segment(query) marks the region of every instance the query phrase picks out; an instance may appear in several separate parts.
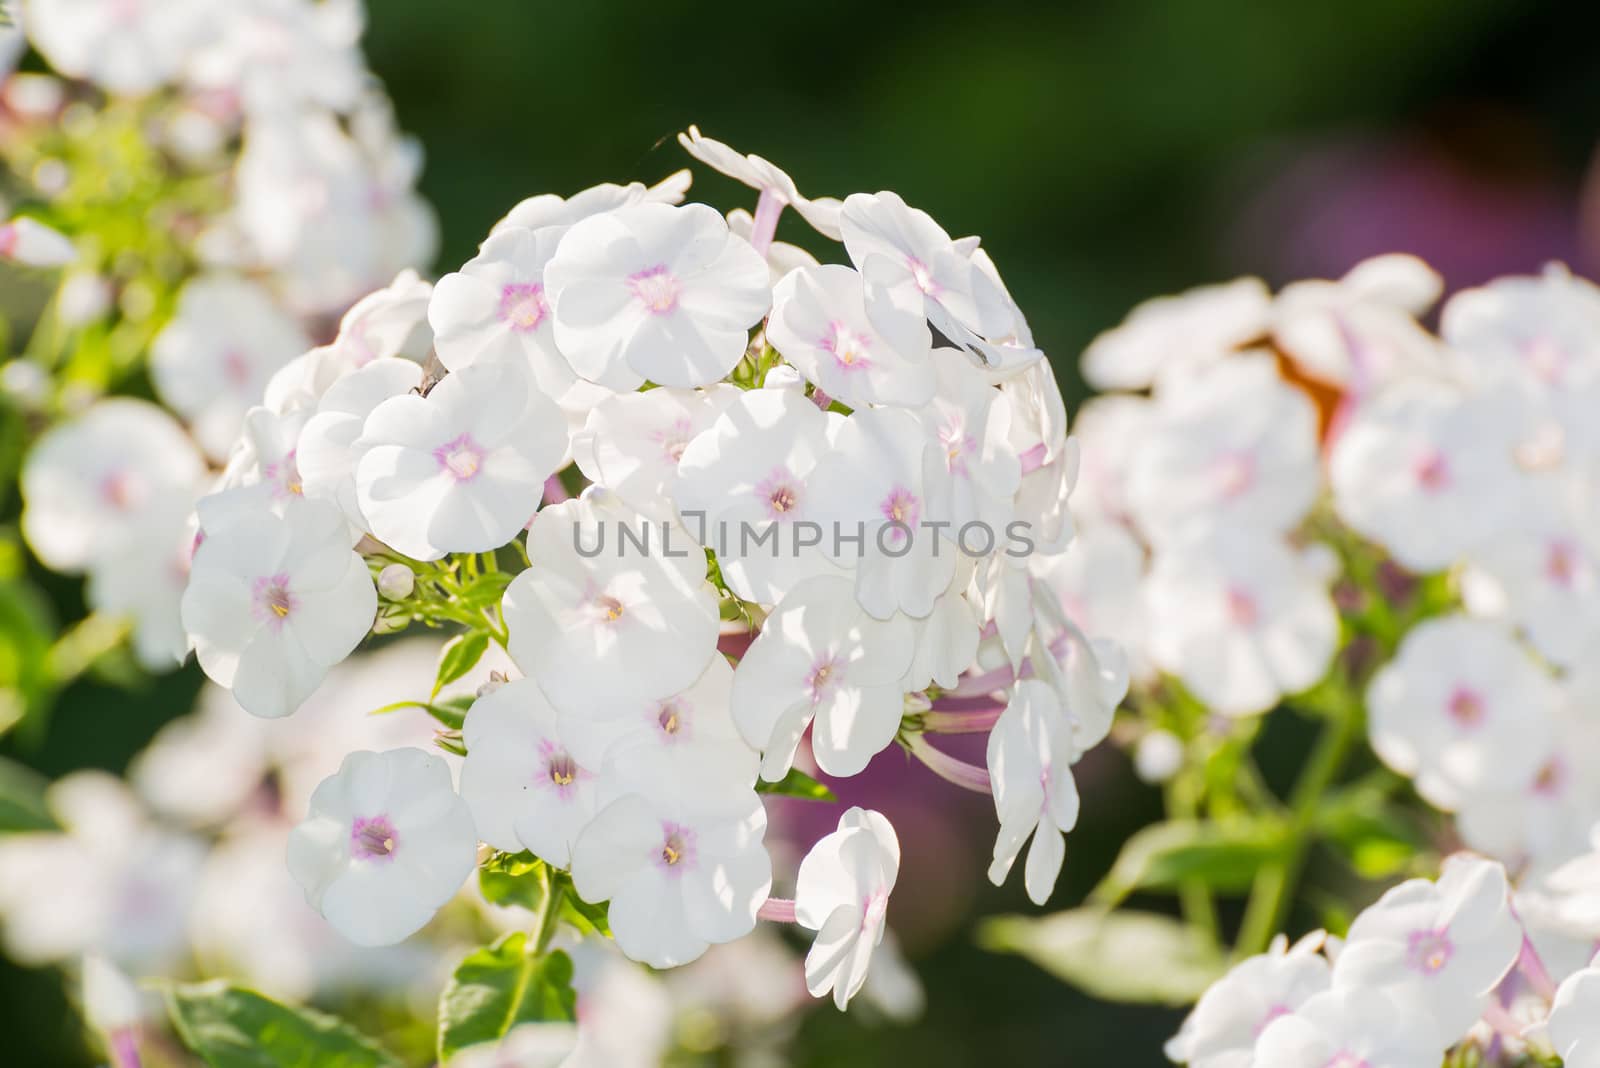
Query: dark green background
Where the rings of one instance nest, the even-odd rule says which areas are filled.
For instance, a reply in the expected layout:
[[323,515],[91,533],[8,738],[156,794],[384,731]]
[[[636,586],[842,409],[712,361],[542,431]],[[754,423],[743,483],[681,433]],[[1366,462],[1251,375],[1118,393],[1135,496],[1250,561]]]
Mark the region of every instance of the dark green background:
[[[374,0],[366,49],[394,99],[401,122],[428,148],[423,190],[443,219],[442,269],[459,264],[511,203],[537,192],[570,193],[600,180],[657,179],[687,162],[671,136],[688,124],[780,163],[813,195],[893,188],[958,234],[980,233],[1073,393],[1076,355],[1087,340],[1143,297],[1251,271],[1282,283],[1291,271],[1343,271],[1357,255],[1401,245],[1435,256],[1455,285],[1567,255],[1583,268],[1596,244],[1578,231],[1578,196],[1600,115],[1596,6],[1507,0],[1176,0],[1041,4],[699,3]],[[1093,1004],[1018,960],[981,954],[961,928],[919,961],[930,994],[928,1021],[917,1030],[866,1029],[826,1008],[812,1015],[798,1045],[804,1064],[1155,1066],[1179,1015]],[[7,748],[53,775],[85,764],[119,769],[162,720],[181,711],[197,682],[192,669],[139,696],[82,685],[67,696],[43,745]],[[1105,868],[1123,836],[1157,813],[1155,797],[1131,784],[1117,756],[1100,757],[1054,905],[1072,904]],[[85,1063],[55,978],[0,964],[1,1063],[28,1066]],[[750,201],[744,189],[697,168],[694,195],[726,209]],[[1293,765],[1302,743],[1290,722],[1267,733],[1269,772]],[[975,915],[1023,908],[1018,881],[979,897]],[[56,582],[58,600],[70,615],[75,590]],[[789,218],[779,237],[803,240],[803,226]],[[1287,193],[1277,178],[1290,165],[1300,176]]]

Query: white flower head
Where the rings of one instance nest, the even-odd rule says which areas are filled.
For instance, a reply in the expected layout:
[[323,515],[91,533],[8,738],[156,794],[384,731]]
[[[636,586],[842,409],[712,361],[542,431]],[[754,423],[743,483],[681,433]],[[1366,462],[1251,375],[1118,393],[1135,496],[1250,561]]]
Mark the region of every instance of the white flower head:
[[1304,1002],[1296,1011],[1269,1024],[1254,1047],[1254,1064],[1266,1068],[1435,1068],[1454,1038],[1438,1041],[1421,1029],[1405,1003],[1387,992],[1357,988],[1328,990]]
[[584,829],[573,849],[572,872],[577,893],[588,902],[609,901],[608,919],[617,944],[628,957],[658,967],[673,967],[697,959],[711,944],[731,941],[750,933],[771,885],[771,860],[762,841],[768,820],[758,794],[749,789],[719,788],[727,782],[726,769],[710,755],[684,752],[679,760],[663,761],[644,749],[624,754],[606,778],[628,790],[606,804]]
[[1307,376],[1341,387],[1357,400],[1388,382],[1404,377],[1437,372],[1444,362],[1442,348],[1415,320],[1438,300],[1444,280],[1423,261],[1406,254],[1388,254],[1361,262],[1338,281],[1308,280],[1289,285],[1280,293],[1272,307],[1273,340]]
[[325,0],[311,5],[293,0],[238,0],[217,11],[215,31],[207,36],[187,67],[190,80],[199,87],[235,94],[245,110],[260,118],[289,122],[306,107],[319,107],[342,112],[355,107],[367,78],[358,45],[365,14],[357,0]]
[[836,571],[820,547],[827,532],[818,524],[814,544],[804,545],[799,523],[820,523],[815,498],[819,485],[811,475],[829,446],[830,418],[797,390],[762,389],[743,392],[730,403],[710,427],[695,437],[682,452],[673,494],[686,526],[715,552],[725,581],[739,597],[771,606],[806,578]]
[[1520,473],[1515,464],[1505,397],[1493,395],[1468,396],[1451,387],[1422,380],[1404,380],[1383,391],[1361,410],[1335,443],[1329,462],[1336,512],[1350,527],[1384,546],[1406,567],[1420,571],[1442,570],[1504,528],[1520,499]]
[[689,170],[683,169],[673,173],[654,186],[647,187],[638,181],[623,185],[602,183],[565,198],[552,194],[540,194],[520,201],[491,229],[491,237],[507,229],[538,229],[555,226],[567,227],[592,216],[643,203],[681,204],[693,178]]
[[1596,1068],[1600,1063],[1600,968],[1590,967],[1576,972],[1561,983],[1552,1004],[1547,1027],[1549,1041],[1568,1068]]
[[832,198],[809,199],[799,194],[793,179],[780,168],[758,155],[742,155],[723,142],[704,136],[695,125],[678,135],[679,142],[690,155],[725,175],[777,200],[780,205],[792,208],[820,233],[834,240],[840,240],[840,202]]
[[353,304],[341,319],[338,333],[328,356],[342,373],[361,368],[378,359],[403,358],[422,363],[433,340],[427,317],[434,286],[408,267],[399,273],[388,286],[371,292]]
[[723,411],[744,393],[731,385],[717,384],[701,389],[662,388],[610,396],[591,409],[586,423],[581,448],[575,447],[579,466],[594,484],[605,487],[639,512],[659,521],[674,519],[673,494],[678,478],[679,463],[692,440],[715,423]]
[[423,369],[412,361],[382,356],[336,380],[322,395],[314,412],[299,431],[294,460],[302,491],[306,496],[325,498],[338,504],[352,524],[359,529],[366,526],[357,491],[356,466],[365,448],[360,438],[369,414],[385,401],[418,389],[423,381]]
[[913,635],[909,621],[901,614],[882,622],[867,614],[857,603],[847,579],[823,575],[794,587],[770,616],[735,671],[733,689],[734,716],[746,740],[764,752],[762,777],[772,782],[783,778],[793,763],[796,748],[807,727],[815,721],[811,744],[818,764],[828,774],[847,776],[861,772],[873,756],[893,742],[903,710],[903,692],[897,684],[911,664]]
[[552,398],[559,398],[577,378],[556,345],[544,272],[567,228],[551,226],[535,230],[512,227],[493,233],[481,246],[479,254],[453,273],[443,276],[435,287],[427,312],[440,361],[453,371],[477,362],[498,359],[517,359],[526,362],[541,390]]
[[316,688],[331,667],[344,659],[369,632],[377,607],[377,594],[363,558],[351,550],[347,525],[336,507],[321,501],[294,500],[281,515],[248,512],[214,530],[209,527],[194,557],[189,586],[182,599],[182,620],[205,674],[231,691],[244,709],[267,718],[291,714]]
[[701,676],[680,693],[627,705],[586,707],[560,717],[560,731],[572,754],[585,766],[605,770],[607,757],[634,749],[650,750],[667,759],[684,750],[707,751],[724,764],[729,778],[749,787],[756,783],[760,756],[745,742],[732,716],[733,669],[721,654],[713,656]]
[[1502,626],[1457,615],[1424,621],[1408,632],[1394,661],[1375,674],[1368,691],[1372,748],[1391,768],[1415,778],[1417,791],[1434,805],[1451,812],[1475,794],[1499,784],[1527,781],[1538,775],[1548,760],[1559,696],[1554,683]]
[[181,623],[180,602],[188,582],[190,563],[195,545],[194,502],[191,494],[172,493],[148,504],[137,527],[95,563],[90,572],[85,598],[94,611],[130,618],[133,624],[132,649],[141,666],[156,673],[171,670],[186,658],[190,643]]
[[1333,975],[1335,989],[1378,992],[1415,1006],[1423,1016],[1409,1024],[1442,1049],[1458,1040],[1481,1014],[1490,992],[1513,966],[1523,946],[1523,932],[1509,909],[1507,875],[1500,864],[1463,854],[1448,859],[1438,883],[1416,878],[1393,888],[1356,918],[1336,961]]
[[873,951],[884,938],[887,904],[898,874],[901,850],[892,824],[879,812],[852,807],[841,816],[837,830],[817,841],[800,864],[794,905],[798,924],[818,933],[806,959],[806,985],[812,996],[821,997],[832,991],[835,1004],[842,1011],[864,985]]
[[583,497],[541,510],[528,532],[528,550],[532,566],[510,583],[503,601],[512,658],[541,688],[559,710],[586,713],[598,706],[620,710],[681,693],[699,677],[714,654],[719,623],[716,594],[705,578],[705,557],[682,529],[646,521],[607,493],[591,491]]
[[458,890],[476,863],[477,839],[470,811],[452,787],[449,768],[442,759],[412,747],[382,752],[351,752],[335,775],[323,781],[312,795],[308,816],[289,836],[288,865],[310,902],[341,934],[358,945],[375,946],[397,943],[419,930]]
[[47,0],[25,4],[25,33],[54,69],[71,77],[87,79],[111,93],[132,94],[146,93],[178,75],[197,38],[209,22],[202,6],[189,0],[164,0],[158,3],[127,3],[120,0]]
[[886,295],[872,317],[868,317],[864,280],[859,273],[843,265],[831,264],[794,270],[776,285],[767,332],[768,341],[791,364],[829,396],[857,409],[874,403],[919,407],[931,399],[935,390],[931,340],[920,296],[899,289]]
[[1247,715],[1271,709],[1282,696],[1307,690],[1322,677],[1338,648],[1339,617],[1321,579],[1278,537],[1254,530],[1220,528],[1157,551],[1143,589],[1149,657],[1161,669],[1175,675],[1207,705],[1223,715]]
[[1190,1068],[1233,1068],[1251,1065],[1250,1057],[1260,1035],[1274,1020],[1292,1013],[1312,998],[1330,988],[1331,966],[1319,951],[1324,937],[1320,931],[1290,946],[1286,937],[1279,935],[1267,951],[1239,962],[1206,990],[1176,1036],[1166,1044],[1167,1057]]
[[987,259],[978,257],[977,238],[955,241],[925,212],[908,206],[896,193],[884,191],[877,194],[852,194],[844,203],[841,216],[841,235],[851,260],[865,280],[867,312],[882,331],[894,337],[906,309],[921,303],[923,315],[946,341],[969,353],[989,370],[1015,372],[1043,356],[1025,340],[1025,323],[1019,328],[1016,308]]
[[1486,286],[1458,292],[1444,307],[1440,328],[1442,337],[1469,365],[1477,379],[1489,385],[1505,384],[1539,393],[1556,393],[1594,382],[1600,375],[1600,289],[1560,267],[1552,267],[1539,277],[1503,277]]
[[563,736],[557,714],[533,680],[517,678],[479,698],[470,709],[462,727],[467,753],[460,775],[460,794],[471,810],[479,837],[498,849],[514,852],[527,849],[556,868],[568,867],[573,842],[596,810],[598,764],[580,765]]
[[1076,825],[1080,801],[1071,766],[1081,752],[1073,742],[1071,727],[1057,691],[1043,681],[1027,680],[1020,682],[988,739],[987,760],[994,802],[1000,826],[988,875],[992,883],[1001,886],[1030,835],[1033,839],[1026,862],[1024,880],[1028,897],[1041,906],[1050,898],[1065,855],[1064,835]]
[[32,550],[54,570],[75,571],[86,569],[123,551],[151,519],[160,519],[160,503],[173,497],[191,502],[204,477],[204,462],[178,424],[159,407],[141,400],[119,398],[100,401],[82,415],[45,432],[31,448],[21,471],[22,529]]
[[481,552],[504,546],[526,525],[538,507],[546,479],[556,470],[566,450],[565,423],[553,403],[533,386],[529,372],[519,362],[504,360],[470,366],[448,375],[425,396],[407,393],[382,402],[368,415],[356,448],[363,450],[356,466],[356,490],[361,511],[373,536],[414,558],[432,560],[451,552]]
[[933,501],[931,511],[950,519],[957,544],[971,555],[987,555],[986,544],[998,545],[1014,514],[1014,502],[1022,483],[1022,461],[1009,443],[1013,412],[1010,396],[989,384],[985,375],[967,360],[942,351],[933,360],[939,388],[927,413],[926,423],[932,435],[934,451],[948,478],[933,481],[937,492],[949,495]]
[[180,293],[175,316],[151,344],[150,370],[158,394],[167,405],[190,422],[196,439],[212,458],[224,458],[240,433],[247,410],[261,403],[270,377],[290,360],[309,349],[312,344],[293,318],[276,305],[266,289],[246,279],[224,275],[205,275],[188,282]]
[[1120,325],[1097,336],[1082,357],[1082,371],[1089,384],[1099,390],[1147,388],[1176,367],[1207,361],[1245,346],[1266,333],[1271,298],[1265,284],[1254,278],[1241,278],[1229,283],[1201,287],[1178,295],[1156,298],[1137,305]]
[[1214,363],[1184,381],[1183,387],[1160,394],[1144,439],[1132,456],[1126,489],[1129,506],[1140,528],[1153,543],[1167,542],[1216,523],[1249,527],[1267,532],[1286,532],[1298,524],[1313,503],[1320,488],[1320,460],[1316,409],[1307,395],[1280,379],[1270,357],[1238,357]]
[[767,313],[771,301],[766,263],[746,241],[731,234],[723,217],[704,205],[675,206],[646,202],[583,220],[567,231],[544,271],[557,345],[579,376],[617,390],[631,390],[647,380],[663,386],[696,386],[724,377],[745,353],[749,329]]
[[857,598],[876,618],[887,619],[898,611],[917,618],[926,616],[954,573],[958,549],[950,525],[950,473],[925,422],[906,409],[876,408],[855,411],[835,433],[830,451],[819,462],[811,478],[815,511],[825,531],[822,548],[840,567],[854,566]]

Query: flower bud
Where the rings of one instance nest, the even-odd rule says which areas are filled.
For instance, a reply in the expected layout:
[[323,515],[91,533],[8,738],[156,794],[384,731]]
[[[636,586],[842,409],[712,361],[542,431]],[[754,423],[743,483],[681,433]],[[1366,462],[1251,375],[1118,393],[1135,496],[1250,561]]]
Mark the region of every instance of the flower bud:
[[136,1026],[143,1015],[138,991],[127,975],[100,955],[89,955],[84,958],[82,976],[84,1012],[89,1022],[96,1030],[108,1035]]
[[1142,781],[1153,784],[1165,782],[1180,769],[1183,758],[1183,744],[1177,737],[1168,731],[1157,729],[1149,732],[1138,742],[1134,756],[1135,771]]
[[415,587],[415,575],[407,565],[400,563],[394,563],[383,567],[377,578],[378,592],[386,599],[396,601],[405,599],[411,595]]

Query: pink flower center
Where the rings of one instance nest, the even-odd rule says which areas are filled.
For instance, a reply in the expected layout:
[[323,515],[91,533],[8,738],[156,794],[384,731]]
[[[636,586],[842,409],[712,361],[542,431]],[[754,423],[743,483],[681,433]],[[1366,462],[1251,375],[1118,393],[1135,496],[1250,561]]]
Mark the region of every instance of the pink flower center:
[[843,666],[834,658],[825,654],[815,662],[805,681],[805,687],[813,705],[822,703],[843,681]]
[[1486,715],[1486,705],[1480,694],[1471,688],[1463,686],[1454,690],[1448,699],[1446,708],[1449,718],[1464,730],[1472,730],[1481,725]]
[[1225,591],[1225,612],[1229,621],[1238,627],[1252,627],[1258,622],[1260,614],[1258,603],[1250,593],[1238,587],[1231,587]]
[[793,513],[800,503],[800,494],[796,481],[787,469],[778,466],[755,488],[755,493],[771,519],[794,519]]
[[1247,452],[1236,452],[1224,455],[1217,460],[1214,466],[1214,475],[1217,493],[1225,500],[1235,499],[1245,493],[1254,485],[1257,475],[1257,465],[1255,456]]
[[1577,583],[1581,566],[1581,560],[1578,551],[1574,545],[1563,539],[1551,543],[1548,549],[1545,567],[1546,576],[1552,584],[1569,591],[1574,589]]
[[905,488],[895,487],[880,504],[880,511],[888,523],[898,525],[893,531],[892,540],[896,545],[909,536],[909,528],[913,528],[917,525],[920,515],[920,502],[918,497]]
[[906,265],[918,289],[926,296],[937,296],[941,289],[932,272],[927,266],[914,256],[907,256]]
[[660,447],[663,457],[674,464],[680,461],[689,441],[693,436],[693,426],[688,418],[680,418],[664,429],[653,431],[650,435],[651,440]]
[[353,855],[365,859],[386,860],[391,858],[397,846],[397,836],[392,823],[387,816],[380,815],[370,818],[357,818],[353,823],[350,838],[350,847]]
[[667,740],[674,740],[683,732],[687,730],[690,710],[689,704],[678,697],[659,702],[655,721],[658,727]]
[[1426,976],[1435,975],[1448,964],[1453,954],[1453,944],[1444,930],[1413,931],[1408,937],[1406,958],[1408,966]]
[[832,321],[829,326],[829,332],[819,343],[819,347],[833,355],[837,366],[844,371],[860,371],[871,366],[870,344],[866,336],[852,330],[845,324],[839,321]]
[[1553,758],[1540,769],[1533,782],[1532,790],[1535,795],[1548,798],[1560,796],[1564,790],[1568,777],[1565,763],[1559,756]]
[[889,898],[889,892],[881,887],[875,890],[863,901],[861,930],[868,930],[882,923],[885,915]]
[[1442,453],[1435,449],[1430,449],[1415,461],[1413,468],[1413,476],[1419,488],[1429,493],[1442,492],[1450,486],[1451,478],[1448,461]]
[[967,457],[976,453],[977,443],[959,420],[952,420],[940,428],[939,438],[945,449],[947,468],[951,473],[963,477],[968,476]]
[[1524,343],[1521,354],[1524,362],[1531,373],[1545,384],[1558,384],[1562,379],[1568,360],[1567,354],[1563,347],[1554,339],[1544,336],[1537,336]]
[[571,755],[562,750],[550,756],[546,764],[546,773],[550,782],[562,792],[577,780],[580,770]]
[[296,450],[292,449],[280,459],[267,463],[263,468],[264,479],[273,484],[273,495],[275,499],[280,500],[303,495],[303,485],[297,466]]
[[628,276],[627,283],[633,294],[648,311],[657,315],[670,313],[676,308],[681,288],[680,283],[665,265],[658,265]]
[[602,624],[613,624],[625,615],[625,606],[617,597],[607,594],[601,594],[593,600],[592,607],[596,621]]
[[223,355],[221,360],[224,376],[234,387],[242,389],[248,387],[251,383],[252,376],[250,363],[247,355],[239,348],[229,348]]
[[252,586],[252,610],[257,619],[267,624],[272,630],[277,631],[294,611],[298,602],[289,587],[289,578],[285,573],[255,578]]
[[447,471],[459,482],[467,482],[475,478],[480,470],[484,455],[482,450],[468,433],[464,433],[435,449],[433,455],[442,469]]
[[127,471],[118,470],[109,473],[102,478],[99,485],[100,496],[105,503],[115,510],[126,511],[135,506],[141,496],[138,479]]
[[662,824],[663,838],[657,857],[657,863],[667,873],[677,873],[692,867],[695,859],[695,835],[693,830],[671,822]]
[[514,283],[503,286],[499,304],[498,315],[501,321],[506,322],[513,332],[526,333],[536,330],[548,314],[543,285],[536,283]]

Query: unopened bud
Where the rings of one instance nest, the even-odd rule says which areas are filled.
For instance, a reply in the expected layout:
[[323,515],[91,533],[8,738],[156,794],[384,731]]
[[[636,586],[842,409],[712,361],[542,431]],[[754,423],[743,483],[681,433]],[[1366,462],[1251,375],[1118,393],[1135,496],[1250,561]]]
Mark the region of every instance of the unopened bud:
[[407,565],[400,563],[393,563],[384,567],[379,573],[377,583],[379,593],[387,599],[396,601],[405,599],[413,593],[415,586],[415,575]]
[[1157,729],[1149,732],[1138,742],[1134,756],[1135,771],[1141,780],[1148,783],[1156,784],[1166,782],[1180,769],[1183,759],[1183,744],[1177,737],[1168,731]]
[[482,698],[496,691],[506,684],[509,680],[505,674],[497,670],[492,670],[488,681],[481,685],[476,692],[477,697]]

